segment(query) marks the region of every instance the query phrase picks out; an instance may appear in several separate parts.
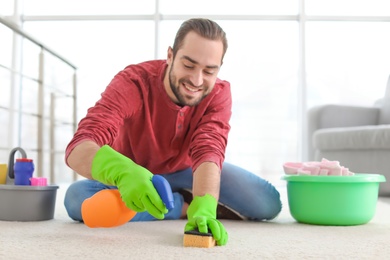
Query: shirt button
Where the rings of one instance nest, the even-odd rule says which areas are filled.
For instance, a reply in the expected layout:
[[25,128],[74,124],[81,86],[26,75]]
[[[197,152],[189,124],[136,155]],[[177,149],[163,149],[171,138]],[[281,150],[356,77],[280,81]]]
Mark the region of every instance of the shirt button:
[[178,129],[181,129],[182,127],[182,125],[180,123],[178,126]]
[[182,112],[180,112],[180,116],[183,116],[185,114]]

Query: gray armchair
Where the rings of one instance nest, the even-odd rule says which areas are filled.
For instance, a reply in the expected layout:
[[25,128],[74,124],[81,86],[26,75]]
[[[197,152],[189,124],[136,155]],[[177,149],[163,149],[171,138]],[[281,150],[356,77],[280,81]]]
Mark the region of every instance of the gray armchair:
[[348,167],[350,171],[358,173],[375,173],[385,175],[387,182],[380,184],[379,194],[382,196],[390,196],[390,77],[389,75],[385,96],[376,102],[374,106],[370,107],[364,107],[340,105],[326,105],[315,107],[308,111],[308,119],[307,161],[318,161],[323,158],[340,161],[341,165]]

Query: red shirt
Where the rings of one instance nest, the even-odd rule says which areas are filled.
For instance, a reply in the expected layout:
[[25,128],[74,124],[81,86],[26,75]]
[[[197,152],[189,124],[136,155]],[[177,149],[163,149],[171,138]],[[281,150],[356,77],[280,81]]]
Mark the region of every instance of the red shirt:
[[81,120],[74,136],[66,150],[66,159],[77,144],[85,140],[92,140],[101,146],[107,144],[117,151],[133,160],[153,173],[170,173],[190,167],[194,170],[203,162],[214,162],[221,168],[223,162],[230,127],[229,123],[232,103],[230,85],[227,81],[217,80],[211,93],[196,106],[192,107],[186,106],[182,107],[175,104],[169,97],[164,88],[163,81],[167,65],[165,60],[156,60],[128,66],[116,75],[102,94],[100,100],[88,110],[86,117]]

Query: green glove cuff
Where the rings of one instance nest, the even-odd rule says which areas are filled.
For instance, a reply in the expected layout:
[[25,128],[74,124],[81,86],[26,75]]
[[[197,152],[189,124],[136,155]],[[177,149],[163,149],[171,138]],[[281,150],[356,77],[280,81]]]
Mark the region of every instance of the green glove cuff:
[[[118,182],[121,177],[121,173],[133,172],[137,170],[140,166],[133,162],[132,160],[116,151],[109,146],[104,144],[98,151],[95,155],[92,164],[91,174],[94,179],[107,185],[111,185],[118,186]],[[150,173],[150,178],[152,178],[152,173]]]
[[203,196],[195,196],[187,210],[187,215],[189,220],[190,219],[199,216],[207,216],[212,218],[216,218],[216,210],[218,202],[217,201],[212,195],[208,194],[207,194]]

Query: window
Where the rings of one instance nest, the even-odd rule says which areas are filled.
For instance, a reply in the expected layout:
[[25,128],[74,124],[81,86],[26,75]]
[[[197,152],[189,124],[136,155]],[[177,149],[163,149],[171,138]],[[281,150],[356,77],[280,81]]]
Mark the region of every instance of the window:
[[31,0],[27,1],[24,1],[23,12],[26,15],[48,15],[52,16],[63,15],[123,15],[146,14],[153,14],[155,10],[155,0],[141,0],[143,1],[135,0],[81,0],[83,1],[76,0]]
[[311,15],[321,15],[344,16],[389,16],[390,4],[389,0],[305,0],[305,6],[306,14]]
[[[263,176],[279,176],[282,172],[282,163],[286,161],[299,161],[304,159],[301,154],[303,123],[308,108],[325,103],[338,103],[358,105],[370,105],[383,96],[387,77],[390,73],[390,2],[386,0],[246,0],[239,1],[227,0],[206,1],[154,0],[139,1],[131,0],[82,0],[30,0],[23,3],[24,29],[78,66],[78,118],[82,118],[89,107],[96,102],[113,76],[129,64],[156,58],[166,59],[167,48],[173,44],[175,34],[181,23],[190,17],[208,17],[217,21],[227,33],[229,46],[219,77],[230,81],[233,94],[232,130],[229,138],[226,160]],[[8,51],[0,50],[0,54],[5,53],[5,61],[10,62],[11,57]],[[301,2],[305,8],[304,13],[299,13]],[[1,81],[10,80],[0,73]],[[0,29],[0,35],[10,34]],[[67,142],[62,140],[60,145],[65,146]],[[1,95],[0,102],[5,102]]]

